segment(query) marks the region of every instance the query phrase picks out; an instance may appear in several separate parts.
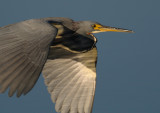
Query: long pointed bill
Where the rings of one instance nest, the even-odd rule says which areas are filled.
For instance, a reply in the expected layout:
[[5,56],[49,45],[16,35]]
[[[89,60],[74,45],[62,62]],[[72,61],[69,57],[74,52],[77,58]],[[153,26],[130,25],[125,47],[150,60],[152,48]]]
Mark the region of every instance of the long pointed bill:
[[125,32],[134,33],[132,32],[134,31],[130,30],[119,28],[112,27],[99,25],[98,24],[93,28],[96,30],[91,33],[105,32]]

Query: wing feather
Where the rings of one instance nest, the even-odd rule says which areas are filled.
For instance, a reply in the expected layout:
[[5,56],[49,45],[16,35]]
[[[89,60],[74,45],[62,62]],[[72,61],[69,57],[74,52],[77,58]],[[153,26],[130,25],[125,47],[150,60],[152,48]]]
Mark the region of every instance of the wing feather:
[[[77,91],[78,91],[80,86],[81,86],[81,81],[83,80],[83,76],[80,76],[80,77],[76,83],[75,82],[71,90],[67,95],[66,93],[66,98],[65,98],[63,103],[61,112],[64,113],[62,112],[66,113],[65,112],[67,113],[71,108],[70,109],[71,104],[74,99]],[[71,99],[72,97],[73,99]],[[73,106],[75,106],[74,104]],[[72,111],[72,110],[71,109],[71,111]]]
[[83,90],[86,88],[83,87],[85,83],[85,81],[86,80],[82,79],[78,89],[76,93],[75,94],[74,98],[73,98],[71,103],[71,107],[70,111],[74,113],[74,112],[77,113],[77,111],[81,111],[79,110],[78,109],[78,105],[83,92]]
[[[20,69],[22,70],[20,70],[17,68],[18,69],[17,72],[16,72],[12,75],[18,75],[16,77],[12,82],[10,86],[10,89],[12,89],[12,93],[11,90],[9,94],[12,94],[8,96],[12,96],[16,91],[17,89],[17,94],[19,92],[18,89],[19,86],[24,78],[26,79],[26,76],[25,75],[29,76],[26,74],[30,71],[29,70],[32,66],[33,65],[29,63],[31,62],[24,62],[22,67],[24,67]],[[19,97],[18,95],[16,96]]]
[[82,73],[79,72],[73,75],[72,74],[72,79],[71,79],[69,83],[68,81],[68,84],[64,87],[63,88],[60,92],[56,101],[56,105],[55,108],[58,112],[62,111],[60,110],[63,104],[63,102],[65,99],[68,93],[69,94],[70,94],[72,90],[73,89],[74,89],[75,82],[76,84],[77,82],[80,78],[82,76],[78,76]]
[[[9,84],[11,88],[12,87],[11,89],[14,89],[11,84],[20,74],[21,73],[22,73],[25,68],[25,67],[27,64],[25,60],[26,59],[21,60],[19,64],[16,65],[18,66],[14,66],[17,68],[12,68],[8,69],[8,71],[4,73],[8,75],[7,76],[4,80],[2,79],[0,92],[5,92],[5,91],[9,86]],[[13,84],[15,84],[14,87],[15,87],[17,83],[18,83],[22,81],[18,81]],[[13,76],[8,76],[11,75]]]
[[[72,77],[72,74],[71,74],[67,76],[66,77],[66,73],[69,73],[69,70],[66,70],[64,71],[59,72],[58,70],[57,75],[59,76],[54,79],[55,78],[51,78],[51,80],[52,80],[49,84],[50,87],[47,87],[52,89],[52,90],[51,90],[49,91],[53,91],[53,89],[55,89],[58,88],[56,89],[60,88],[59,89],[64,86],[65,86],[67,81],[65,80],[69,79],[69,81]],[[71,69],[71,70],[76,68],[76,65],[72,65],[72,66],[68,68]],[[62,87],[59,87],[60,85]],[[53,72],[52,75],[54,74]],[[76,73],[75,71],[74,73]]]

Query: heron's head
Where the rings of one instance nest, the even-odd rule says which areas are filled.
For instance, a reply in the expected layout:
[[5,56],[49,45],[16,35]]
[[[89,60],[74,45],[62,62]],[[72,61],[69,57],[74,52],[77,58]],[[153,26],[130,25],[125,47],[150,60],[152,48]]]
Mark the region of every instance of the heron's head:
[[108,26],[105,26],[97,22],[91,21],[81,21],[77,22],[79,23],[79,28],[77,32],[78,33],[82,35],[89,35],[93,33],[108,32],[127,32],[132,33],[133,31],[125,29],[112,27]]

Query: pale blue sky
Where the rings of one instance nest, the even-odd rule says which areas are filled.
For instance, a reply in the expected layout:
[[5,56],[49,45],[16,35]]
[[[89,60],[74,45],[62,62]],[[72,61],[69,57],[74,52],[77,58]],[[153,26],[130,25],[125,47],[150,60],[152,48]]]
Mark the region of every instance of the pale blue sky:
[[[98,41],[97,45],[98,49],[97,79],[97,84],[94,104],[93,113],[160,113],[160,37],[159,33],[160,19],[159,8],[160,0],[1,0],[0,5],[0,26],[6,25],[32,18],[53,17],[68,17],[77,20],[93,20],[105,25],[135,30],[135,34],[121,33],[104,33],[96,34]],[[9,98],[6,93],[0,95],[0,113],[55,113],[54,109],[54,105],[51,101],[48,93],[44,84],[42,76],[41,76],[38,82],[31,92],[19,99],[14,96],[13,98]]]

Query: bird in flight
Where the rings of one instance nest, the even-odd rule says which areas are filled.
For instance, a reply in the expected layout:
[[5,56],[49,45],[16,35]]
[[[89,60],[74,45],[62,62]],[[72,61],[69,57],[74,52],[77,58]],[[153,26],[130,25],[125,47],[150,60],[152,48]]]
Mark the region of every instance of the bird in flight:
[[39,77],[42,71],[44,79],[52,100],[55,104],[55,111],[62,113],[91,113],[92,109],[95,92],[96,82],[96,71],[97,53],[96,44],[97,40],[92,33],[107,32],[132,32],[134,31],[113,27],[105,26],[97,22],[89,21],[73,21],[72,19],[60,17],[48,17],[50,18],[32,19],[13,24],[2,27],[0,27],[0,93],[4,93],[9,87],[8,95],[11,97],[16,93],[18,98],[19,97],[26,94],[33,88]]

